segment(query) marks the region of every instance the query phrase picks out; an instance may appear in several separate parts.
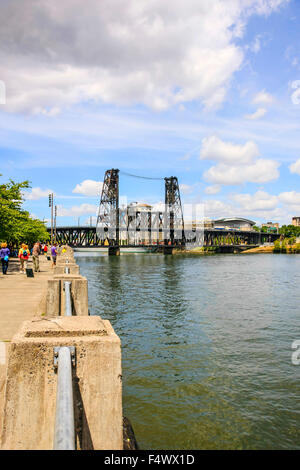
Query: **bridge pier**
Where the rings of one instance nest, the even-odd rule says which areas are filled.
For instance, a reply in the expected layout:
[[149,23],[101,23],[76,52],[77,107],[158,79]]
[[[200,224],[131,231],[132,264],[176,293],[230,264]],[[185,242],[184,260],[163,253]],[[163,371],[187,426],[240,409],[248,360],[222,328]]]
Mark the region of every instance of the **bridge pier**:
[[118,246],[109,246],[108,251],[108,255],[111,256],[119,256],[120,254],[120,247]]

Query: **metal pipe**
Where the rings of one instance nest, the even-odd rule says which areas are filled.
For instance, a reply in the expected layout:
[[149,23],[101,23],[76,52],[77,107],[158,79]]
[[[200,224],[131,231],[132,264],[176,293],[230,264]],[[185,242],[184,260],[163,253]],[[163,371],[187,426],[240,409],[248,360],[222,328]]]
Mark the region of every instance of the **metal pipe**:
[[75,434],[74,411],[73,396],[72,375],[71,352],[68,347],[60,347],[58,354],[58,374],[57,385],[56,408],[54,443],[54,450],[75,450]]
[[64,282],[65,290],[65,316],[72,316],[71,296],[71,283],[70,281],[66,281]]

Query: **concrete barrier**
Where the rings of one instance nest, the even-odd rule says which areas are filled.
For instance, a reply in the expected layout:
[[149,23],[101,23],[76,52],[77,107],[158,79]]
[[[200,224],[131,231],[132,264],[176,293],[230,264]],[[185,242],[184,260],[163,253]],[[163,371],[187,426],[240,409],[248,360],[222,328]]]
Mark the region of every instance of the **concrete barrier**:
[[[57,265],[53,278],[48,280],[47,292],[39,306],[41,315],[46,313],[47,318],[40,317],[23,323],[21,330],[12,338],[6,374],[2,420],[1,445],[2,449],[53,449],[57,376],[54,365],[54,348],[65,346],[75,347],[76,364],[72,372],[72,383],[74,400],[76,449],[123,450],[123,433],[121,351],[120,341],[109,322],[97,316],[88,317],[88,280],[78,274],[72,250],[68,249],[64,255],[57,256]],[[71,292],[72,316],[64,316],[65,305],[64,282],[71,281]],[[64,274],[64,266],[74,267],[70,274]]]
[[109,322],[96,317],[68,317],[34,320],[23,323],[21,331],[12,339],[5,390],[5,409],[2,433],[2,449],[53,449],[56,390],[57,378],[54,367],[54,347],[67,346],[76,346],[76,365],[73,371],[73,389],[75,404],[76,449],[123,449],[122,418],[121,351],[120,341]]
[[88,309],[88,284],[87,279],[79,275],[70,275],[65,274],[61,275],[54,275],[52,279],[48,281],[48,287],[46,305],[46,316],[60,316],[64,315],[65,302],[64,287],[64,281],[71,281],[72,312],[73,315],[80,316],[86,316],[89,314]]
[[73,275],[76,274],[76,275],[80,274],[80,270],[79,266],[75,263],[70,264],[64,263],[65,264],[60,264],[55,266],[54,269],[54,274],[58,275],[62,274],[66,274],[66,268],[68,272],[68,273]]

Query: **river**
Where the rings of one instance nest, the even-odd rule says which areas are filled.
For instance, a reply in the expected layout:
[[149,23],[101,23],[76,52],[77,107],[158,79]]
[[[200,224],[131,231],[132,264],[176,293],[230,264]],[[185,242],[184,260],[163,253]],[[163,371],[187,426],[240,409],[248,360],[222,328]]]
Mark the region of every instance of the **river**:
[[167,256],[156,254],[123,255],[118,258],[77,252],[76,257],[82,275],[87,277],[89,284],[89,306],[91,314],[110,320],[122,343],[123,391],[124,414],[132,423],[139,446],[144,449],[300,449],[300,367],[292,364],[292,342],[300,339],[300,255],[273,254],[193,256],[189,255]]

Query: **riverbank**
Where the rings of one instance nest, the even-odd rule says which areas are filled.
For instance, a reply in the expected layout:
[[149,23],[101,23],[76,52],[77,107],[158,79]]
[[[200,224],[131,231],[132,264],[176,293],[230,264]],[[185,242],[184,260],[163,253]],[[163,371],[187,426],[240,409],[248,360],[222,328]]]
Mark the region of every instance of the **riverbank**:
[[[259,253],[274,254],[280,253],[289,254],[300,254],[300,243],[291,245],[280,242],[281,244],[268,245],[266,246],[262,245],[257,247],[247,249],[245,246],[243,250],[233,249],[232,252],[234,254],[261,254]],[[200,255],[204,256],[216,254],[220,254],[221,252],[220,247],[198,247],[190,250],[173,250],[173,255]],[[228,245],[228,249],[231,247]],[[222,247],[223,250],[226,247]]]
[[255,248],[243,251],[242,253],[246,254],[253,253],[272,253],[276,254],[280,253],[287,254],[299,254],[300,252],[300,244],[294,244],[290,245],[288,244],[284,244],[284,242],[279,242],[276,244],[275,242],[274,246],[262,246]]

